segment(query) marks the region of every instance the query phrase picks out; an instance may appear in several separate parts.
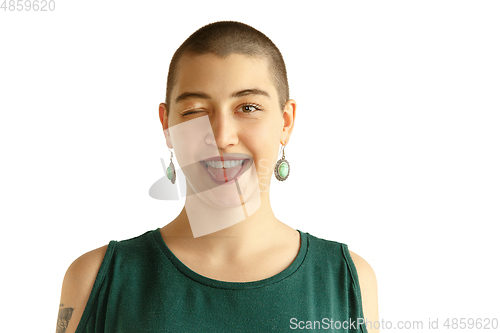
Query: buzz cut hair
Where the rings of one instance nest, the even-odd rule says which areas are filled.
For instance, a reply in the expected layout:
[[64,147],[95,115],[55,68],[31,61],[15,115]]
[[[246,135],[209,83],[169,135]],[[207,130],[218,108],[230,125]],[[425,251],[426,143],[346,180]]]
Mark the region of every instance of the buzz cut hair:
[[187,38],[176,51],[171,60],[168,73],[165,103],[167,107],[167,117],[169,113],[172,91],[177,81],[177,70],[179,61],[184,54],[190,54],[201,55],[211,53],[223,58],[235,53],[249,56],[260,57],[266,59],[268,64],[270,73],[278,93],[278,100],[281,111],[283,114],[285,104],[289,99],[289,88],[285,64],[281,53],[274,43],[265,35],[256,29],[244,23],[233,21],[220,21],[205,25],[196,31]]

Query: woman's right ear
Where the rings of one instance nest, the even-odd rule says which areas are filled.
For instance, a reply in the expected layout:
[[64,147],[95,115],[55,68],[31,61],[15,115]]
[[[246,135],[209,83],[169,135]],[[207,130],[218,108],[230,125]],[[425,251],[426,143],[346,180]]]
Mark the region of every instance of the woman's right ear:
[[167,146],[170,148],[173,148],[170,138],[170,134],[168,128],[168,121],[166,104],[164,103],[160,103],[159,108],[159,114],[160,120],[162,124],[163,132],[166,139]]
[[167,114],[166,109],[167,111],[166,104],[164,103],[160,103],[159,106],[159,117],[162,124],[163,129],[166,129],[164,128],[168,127],[167,120]]

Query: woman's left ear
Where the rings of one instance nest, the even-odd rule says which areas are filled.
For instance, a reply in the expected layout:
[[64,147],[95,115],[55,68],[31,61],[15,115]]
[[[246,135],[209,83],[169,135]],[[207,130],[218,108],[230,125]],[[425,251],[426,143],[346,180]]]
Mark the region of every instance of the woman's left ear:
[[289,139],[290,136],[293,130],[295,120],[296,110],[297,104],[296,106],[296,101],[292,99],[289,99],[285,104],[283,114],[283,131],[280,138],[281,142],[284,142],[288,143]]

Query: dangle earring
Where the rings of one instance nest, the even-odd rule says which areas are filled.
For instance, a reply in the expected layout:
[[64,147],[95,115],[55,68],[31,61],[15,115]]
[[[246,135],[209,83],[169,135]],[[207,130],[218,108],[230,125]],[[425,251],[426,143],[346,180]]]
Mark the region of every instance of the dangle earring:
[[290,171],[290,167],[289,163],[285,158],[284,149],[286,145],[284,145],[282,149],[282,159],[278,160],[275,166],[274,172],[275,176],[279,181],[283,181],[287,179],[289,175]]
[[174,184],[176,180],[176,174],[174,165],[172,160],[173,156],[173,152],[171,151],[170,150],[171,149],[167,147],[169,150],[171,153],[171,157],[169,166],[167,169],[167,177],[170,181],[171,179],[172,184]]

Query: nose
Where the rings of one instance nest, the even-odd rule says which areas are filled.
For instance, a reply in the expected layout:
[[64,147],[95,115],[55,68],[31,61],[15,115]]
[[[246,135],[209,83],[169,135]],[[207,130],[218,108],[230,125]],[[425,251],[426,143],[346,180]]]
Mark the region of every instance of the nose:
[[[223,112],[215,112],[209,116],[210,124],[211,122],[212,133],[207,134],[206,143],[209,144],[216,145],[219,150],[224,150],[234,145],[238,145],[238,132],[237,125],[234,120],[230,111]],[[215,143],[212,141],[215,139]]]

